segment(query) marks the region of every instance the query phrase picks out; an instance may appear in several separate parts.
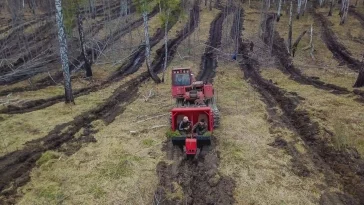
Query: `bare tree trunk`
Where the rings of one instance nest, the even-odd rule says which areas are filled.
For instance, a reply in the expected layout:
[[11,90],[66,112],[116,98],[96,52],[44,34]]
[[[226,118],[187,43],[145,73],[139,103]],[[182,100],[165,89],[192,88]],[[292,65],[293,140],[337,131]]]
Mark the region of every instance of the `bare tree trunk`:
[[205,0],[205,6],[207,6],[207,0]]
[[77,19],[78,25],[79,37],[80,41],[81,51],[83,57],[84,63],[84,67],[86,71],[86,77],[90,77],[93,75],[92,72],[91,65],[89,59],[88,59],[86,50],[85,45],[85,41],[83,27],[82,16],[80,10],[80,8],[78,8]]
[[363,87],[364,85],[364,53],[362,57],[361,68],[359,72],[358,77],[353,87]]
[[211,12],[212,8],[212,0],[210,0],[209,5],[209,9]]
[[304,0],[304,9],[303,10],[302,15],[303,17],[306,11],[307,5],[307,0]]
[[341,25],[345,23],[348,13],[350,0],[342,0],[343,4],[342,2],[342,14],[340,24]]
[[91,14],[92,19],[95,19],[96,17],[96,13],[95,4],[94,0],[89,0],[89,3]]
[[302,38],[306,33],[308,31],[303,31],[298,38],[297,38],[292,47],[292,55],[294,58],[295,54],[295,53],[297,49],[299,43]]
[[164,82],[165,72],[167,68],[168,58],[168,24],[170,12],[170,10],[167,11],[167,16],[165,24],[165,35],[164,39],[165,49],[165,55],[163,69],[162,82]]
[[73,97],[71,83],[69,67],[68,54],[67,42],[65,32],[63,20],[62,8],[62,4],[61,0],[55,0],[56,14],[56,19],[58,27],[58,35],[60,50],[63,72],[64,79],[65,95],[65,101],[66,103],[70,103],[70,102],[74,103],[74,99]]
[[331,0],[330,5],[330,9],[328,15],[328,16],[332,16],[333,5],[333,1],[335,0]]
[[292,11],[293,3],[291,0],[290,9],[289,25],[288,40],[288,51],[291,55],[292,43]]
[[279,22],[281,16],[281,12],[282,0],[279,0],[278,10],[277,15],[277,22]]
[[297,0],[297,14],[296,18],[299,19],[301,11],[302,0]]
[[143,12],[144,30],[145,36],[145,40],[146,54],[145,52],[146,58],[146,63],[148,70],[149,73],[151,77],[156,83],[160,83],[161,81],[158,76],[154,71],[152,67],[151,68],[150,57],[150,44],[149,40],[148,23],[148,16],[147,11],[145,11]]

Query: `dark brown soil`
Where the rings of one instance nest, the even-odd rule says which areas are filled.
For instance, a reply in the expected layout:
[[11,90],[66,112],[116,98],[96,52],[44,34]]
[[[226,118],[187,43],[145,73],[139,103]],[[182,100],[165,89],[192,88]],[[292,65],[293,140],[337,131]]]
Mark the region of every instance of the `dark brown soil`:
[[[206,46],[204,54],[202,57],[201,62],[201,68],[199,74],[197,75],[197,79],[201,81],[208,82],[212,82],[216,72],[217,64],[216,55],[217,57],[216,50],[214,50],[219,48],[221,44],[222,30],[222,25],[227,14],[224,15],[221,11],[215,18],[212,22],[210,27],[209,38],[207,42],[206,41]],[[232,12],[230,8],[228,12],[228,13]]]
[[321,27],[321,35],[322,39],[325,43],[328,48],[333,54],[337,60],[341,63],[345,63],[349,68],[355,71],[359,71],[360,69],[360,61],[357,60],[352,57],[350,52],[346,49],[346,47],[339,42],[336,37],[333,31],[331,30],[329,21],[320,13],[314,13],[315,17],[315,20],[318,21],[318,22]]
[[[218,170],[219,162],[219,153],[216,152],[215,145],[216,140],[214,139],[210,149],[202,151],[201,154],[197,160],[186,159],[182,159],[182,151],[179,147],[174,147],[170,141],[165,142],[164,149],[167,153],[168,160],[173,160],[173,163],[169,165],[163,161],[160,162],[157,167],[157,172],[160,180],[158,188],[155,193],[154,202],[156,204],[170,205],[181,204],[219,204],[223,205],[228,204],[234,204],[233,191],[235,187],[235,183],[232,178],[223,176]],[[178,192],[183,193],[180,197],[175,196]],[[182,190],[177,189],[181,186]],[[176,186],[173,184],[179,184]]]
[[[279,106],[283,113],[281,118],[285,125],[295,133],[305,142],[305,146],[308,151],[307,157],[316,165],[317,170],[323,173],[329,186],[337,187],[337,183],[343,187],[343,195],[348,196],[344,198],[354,198],[357,203],[363,204],[364,202],[364,174],[364,161],[353,148],[340,150],[336,150],[332,145],[330,138],[324,138],[322,135],[322,130],[319,124],[311,120],[309,113],[305,110],[297,108],[301,100],[297,95],[290,94],[273,84],[269,80],[263,79],[258,71],[259,63],[250,57],[247,46],[243,43],[240,52],[245,55],[242,64],[242,69],[247,79],[256,89],[262,96],[269,106]],[[304,176],[310,173],[303,167],[298,167],[298,175]],[[333,204],[345,203],[345,201],[338,202]],[[337,197],[338,200],[342,198]]]
[[[114,121],[115,117],[124,112],[126,106],[138,98],[138,92],[139,86],[149,78],[148,72],[144,72],[133,79],[119,86],[105,102],[96,108],[75,117],[73,121],[56,126],[48,135],[42,138],[26,143],[23,149],[8,154],[0,158],[0,195],[5,198],[0,200],[0,204],[14,204],[18,196],[15,190],[30,180],[29,174],[42,153],[48,150],[58,150],[70,155],[74,153],[81,147],[83,143],[95,142],[93,134],[97,132],[90,124],[94,121],[100,119],[108,124]],[[182,30],[176,39],[172,39],[168,42],[170,62],[173,57],[180,42],[190,34],[195,28],[196,24],[193,23]],[[155,72],[161,72],[162,64],[161,57],[159,56],[153,61],[152,66]],[[125,70],[133,70],[135,66],[139,66],[144,60],[144,58],[140,60],[133,59],[127,64],[131,67]],[[73,137],[81,128],[86,129],[80,138]],[[193,29],[185,29],[192,25]],[[159,50],[165,49],[163,45]],[[145,57],[145,55],[141,55],[140,58]],[[135,65],[134,61],[138,62]]]

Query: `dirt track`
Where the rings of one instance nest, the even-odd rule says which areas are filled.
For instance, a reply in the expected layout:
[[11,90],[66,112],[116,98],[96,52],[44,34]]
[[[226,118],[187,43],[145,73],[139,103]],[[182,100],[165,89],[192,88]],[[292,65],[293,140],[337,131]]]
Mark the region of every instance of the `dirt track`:
[[[209,35],[209,38],[206,44],[205,52],[201,60],[200,72],[197,76],[197,80],[208,82],[212,82],[216,72],[217,65],[216,54],[216,50],[214,50],[219,48],[221,44],[222,30],[222,25],[224,21],[224,17],[225,17],[229,14],[223,15],[223,12],[220,12],[211,24]],[[232,11],[230,9],[228,13]]]
[[[91,122],[99,119],[103,120],[106,124],[112,123],[116,116],[120,115],[126,108],[126,106],[138,98],[138,89],[141,84],[150,78],[148,72],[144,72],[132,80],[125,83],[118,87],[113,93],[103,104],[92,110],[75,117],[73,121],[56,126],[48,135],[40,139],[28,142],[23,149],[8,154],[0,158],[0,190],[1,196],[5,197],[3,201],[0,200],[0,204],[10,204],[16,201],[17,194],[16,188],[23,185],[30,180],[29,175],[36,162],[44,151],[51,150],[57,150],[65,152],[67,154],[72,154],[80,148],[82,143],[95,142],[92,134],[98,131],[92,128]],[[190,30],[187,26],[180,32],[176,39],[172,39],[168,42],[170,62],[174,55],[178,46],[195,28],[197,24],[193,23]],[[162,67],[162,58],[159,57],[153,61],[152,66],[156,72],[160,72]],[[79,139],[75,139],[74,136],[81,128],[87,128],[84,136]],[[129,65],[133,67],[138,66],[144,61],[144,57],[137,64],[133,64],[136,59],[131,59]],[[127,70],[133,70],[133,68],[124,68]],[[159,50],[165,49],[163,45]],[[146,56],[141,54],[140,58]]]
[[[169,140],[166,141],[163,149],[167,154],[167,160],[173,160],[173,163],[168,165],[165,161],[161,161],[157,167],[157,171],[159,178],[159,186],[155,192],[154,203],[157,204],[234,204],[233,191],[235,187],[235,181],[228,177],[221,176],[218,170],[219,162],[220,158],[218,153],[215,148],[218,140],[213,137],[211,147],[204,147],[197,161],[189,160],[182,160],[183,153],[181,149],[173,146]],[[216,48],[221,40],[222,24],[224,20],[222,13],[218,14],[211,24],[209,43],[210,43]],[[205,65],[210,65],[209,70],[206,70],[206,73],[201,75],[200,79],[208,80],[212,80],[213,76],[211,73],[216,67],[211,66],[211,62],[206,62]],[[216,61],[212,54],[207,57],[203,58],[206,61]],[[182,190],[182,198],[169,196],[176,194]],[[213,50],[206,48],[207,52]],[[179,191],[178,186],[183,189]]]
[[355,10],[357,9],[353,8],[349,8],[349,14],[355,17],[356,19],[360,21],[361,24],[364,28],[364,14],[361,13]]
[[314,13],[315,20],[317,20],[321,26],[321,33],[322,39],[325,43],[328,48],[339,61],[346,64],[349,68],[355,71],[359,71],[360,69],[360,62],[352,57],[350,52],[337,40],[334,33],[329,26],[330,23],[328,21],[321,13]]
[[[252,85],[262,96],[264,101],[271,110],[267,112],[271,115],[277,115],[272,111],[275,106],[279,106],[284,115],[279,116],[284,125],[290,129],[305,142],[305,147],[309,152],[303,156],[299,156],[306,158],[314,163],[318,171],[325,176],[327,185],[324,193],[321,197],[321,204],[363,204],[364,202],[364,174],[364,160],[360,158],[356,150],[350,148],[340,151],[336,150],[331,144],[330,140],[323,137],[320,133],[324,130],[318,123],[311,120],[309,114],[306,110],[296,109],[300,103],[301,99],[297,94],[288,93],[281,89],[262,77],[257,69],[260,63],[250,57],[247,46],[242,44],[240,51],[244,56],[242,68],[246,77]],[[278,146],[290,151],[287,153],[295,153],[283,140],[276,139],[276,143],[271,144],[274,146]],[[306,176],[310,171],[305,166],[301,166],[294,172],[301,176]],[[337,183],[341,187],[344,193],[329,192],[331,187],[338,187]],[[332,138],[332,133],[328,133]],[[294,160],[297,158],[293,155]]]
[[[359,91],[350,92],[347,88],[341,87],[336,85],[323,82],[316,78],[309,77],[304,75],[299,69],[294,66],[292,59],[286,48],[283,37],[282,39],[278,32],[274,31],[275,32],[274,36],[273,45],[273,53],[278,60],[278,62],[281,64],[277,66],[280,70],[286,74],[290,75],[290,78],[297,82],[302,84],[311,85],[318,89],[329,91],[334,94],[354,94],[358,96],[358,102],[364,102],[364,95]],[[268,19],[267,22],[271,21],[273,19]],[[269,39],[265,39],[266,44]]]

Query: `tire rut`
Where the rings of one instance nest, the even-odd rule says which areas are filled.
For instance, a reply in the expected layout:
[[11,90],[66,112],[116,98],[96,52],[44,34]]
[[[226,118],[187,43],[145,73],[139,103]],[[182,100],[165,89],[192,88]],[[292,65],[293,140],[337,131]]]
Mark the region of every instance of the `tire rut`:
[[[199,73],[197,76],[198,81],[212,82],[216,72],[217,64],[216,56],[217,56],[215,49],[219,48],[221,44],[222,30],[222,25],[224,21],[225,17],[229,14],[222,15],[225,13],[221,12],[215,17],[210,26],[209,37],[208,41],[206,42],[206,46],[204,54],[201,59],[201,64],[200,68],[201,68]],[[230,9],[228,13],[232,11]]]
[[358,72],[360,69],[361,62],[356,59],[354,59],[351,55],[351,53],[347,50],[345,46],[340,43],[335,36],[335,34],[331,29],[329,26],[330,24],[328,20],[320,13],[314,13],[315,20],[319,22],[319,25],[321,25],[321,33],[322,39],[325,43],[327,47],[340,62],[344,63],[352,70]]
[[286,48],[284,40],[277,31],[273,31],[271,26],[269,26],[274,20],[274,15],[268,15],[266,23],[266,31],[268,31],[268,34],[264,36],[264,42],[269,44],[271,34],[274,32],[273,47],[273,53],[277,60],[278,58],[279,65],[276,67],[284,73],[284,74],[289,75],[291,79],[301,84],[310,85],[314,86],[315,88],[331,92],[332,94],[341,95],[346,95],[351,94],[356,95],[357,99],[355,101],[363,103],[364,101],[364,94],[359,90],[350,91],[346,88],[342,87],[332,84],[323,82],[315,77],[309,77],[304,75],[301,70],[295,67],[292,58],[288,52]]
[[[337,183],[342,187],[344,193],[325,192],[321,197],[320,204],[330,204],[329,198],[335,204],[364,204],[364,198],[363,194],[364,192],[364,160],[360,158],[358,152],[354,149],[349,148],[340,151],[335,149],[330,143],[330,139],[324,138],[319,134],[324,130],[318,123],[311,120],[308,111],[301,109],[297,109],[300,103],[301,99],[297,94],[293,95],[278,87],[262,77],[257,69],[260,63],[250,57],[247,45],[242,44],[240,51],[243,56],[243,61],[241,65],[245,76],[250,84],[262,95],[263,101],[267,103],[268,107],[274,108],[275,106],[279,106],[283,113],[281,118],[287,128],[288,127],[302,139],[309,153],[309,157],[319,171],[323,173],[329,186],[337,187]],[[273,144],[286,146],[288,145],[278,140]],[[269,113],[273,115],[274,113]]]

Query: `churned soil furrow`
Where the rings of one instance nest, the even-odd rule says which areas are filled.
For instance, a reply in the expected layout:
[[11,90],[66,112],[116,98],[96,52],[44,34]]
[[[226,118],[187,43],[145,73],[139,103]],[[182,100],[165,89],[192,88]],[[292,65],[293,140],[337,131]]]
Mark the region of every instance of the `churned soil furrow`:
[[[217,139],[213,136],[211,146],[203,148],[197,160],[183,159],[183,151],[178,147],[172,145],[171,141],[167,140],[163,147],[163,151],[166,151],[167,159],[173,161],[173,163],[166,163],[165,161],[161,161],[157,166],[157,172],[159,179],[159,184],[155,192],[153,200],[155,204],[233,204],[235,201],[233,197],[233,191],[235,187],[235,183],[233,179],[229,177],[223,176],[219,173],[218,168],[220,159],[219,154],[216,150]],[[198,14],[198,6],[195,13]]]
[[349,10],[349,14],[353,16],[358,20],[359,20],[362,26],[364,27],[364,14],[363,14],[359,12],[354,8],[350,8]]
[[209,34],[209,38],[206,44],[207,45],[205,49],[204,55],[202,56],[201,63],[201,68],[199,74],[197,75],[197,79],[201,81],[210,82],[212,82],[215,75],[216,70],[217,66],[216,53],[215,49],[219,48],[221,44],[222,30],[222,25],[224,21],[224,17],[228,16],[227,15],[223,15],[223,12],[220,12],[212,22],[210,28]]
[[360,193],[364,193],[364,161],[359,156],[356,150],[352,149],[347,149],[339,151],[334,148],[330,140],[319,135],[322,130],[319,124],[311,120],[310,115],[306,110],[298,107],[302,99],[297,94],[293,95],[283,90],[261,76],[258,70],[259,64],[257,61],[251,58],[246,45],[242,44],[240,51],[243,55],[242,69],[245,76],[256,90],[261,94],[268,106],[273,106],[278,105],[283,113],[281,118],[288,128],[289,128],[302,139],[309,153],[308,155],[316,167],[325,177],[329,186],[334,186],[338,183],[342,186],[343,193],[338,194],[329,192],[330,197],[327,197],[327,194],[322,196],[323,204],[327,203],[326,199],[331,198],[334,204],[364,204],[364,196]]
[[349,68],[355,71],[359,71],[360,69],[360,65],[361,65],[360,61],[352,57],[351,53],[347,50],[345,46],[341,44],[335,36],[335,34],[329,26],[330,24],[323,14],[319,13],[314,13],[315,18],[319,23],[321,27],[321,35],[322,39],[325,43],[328,48],[333,54],[337,60],[341,62],[341,63],[345,63],[348,67]]
[[266,22],[267,29],[268,33],[265,37],[264,42],[268,43],[270,35],[274,32],[273,47],[273,54],[280,64],[276,67],[284,73],[290,76],[290,78],[299,83],[307,85],[311,85],[318,89],[329,91],[334,94],[355,94],[361,100],[363,99],[363,95],[359,92],[356,91],[352,92],[346,88],[342,87],[332,84],[326,83],[316,78],[309,77],[304,75],[301,70],[295,67],[292,59],[286,48],[283,37],[282,39],[278,32],[271,29],[273,28],[268,26],[273,22],[274,18],[273,16],[269,15]]
[[[141,84],[150,78],[148,72],[143,72],[136,77],[118,87],[108,99],[96,108],[75,117],[73,121],[56,126],[47,136],[27,143],[23,149],[8,154],[0,158],[0,204],[12,204],[17,194],[16,191],[17,187],[24,185],[30,178],[29,176],[32,169],[42,153],[48,150],[57,150],[65,152],[67,154],[72,154],[81,148],[81,144],[95,141],[92,135],[99,130],[93,130],[91,122],[101,119],[107,124],[113,122],[116,116],[120,115],[126,108],[126,106],[136,100],[139,87]],[[168,55],[171,61],[179,44],[195,29],[196,23],[193,23],[186,26],[175,39],[168,41],[169,50]],[[152,67],[155,72],[162,72],[162,57],[157,56],[152,63]],[[74,138],[74,135],[81,130],[82,127],[89,131],[80,139]],[[144,61],[144,59],[136,64],[131,61],[128,65],[131,67],[124,70],[132,70]],[[185,29],[192,25],[194,29]],[[163,45],[159,50],[165,49]],[[141,55],[140,58],[146,57]],[[156,44],[158,42],[152,42]]]

